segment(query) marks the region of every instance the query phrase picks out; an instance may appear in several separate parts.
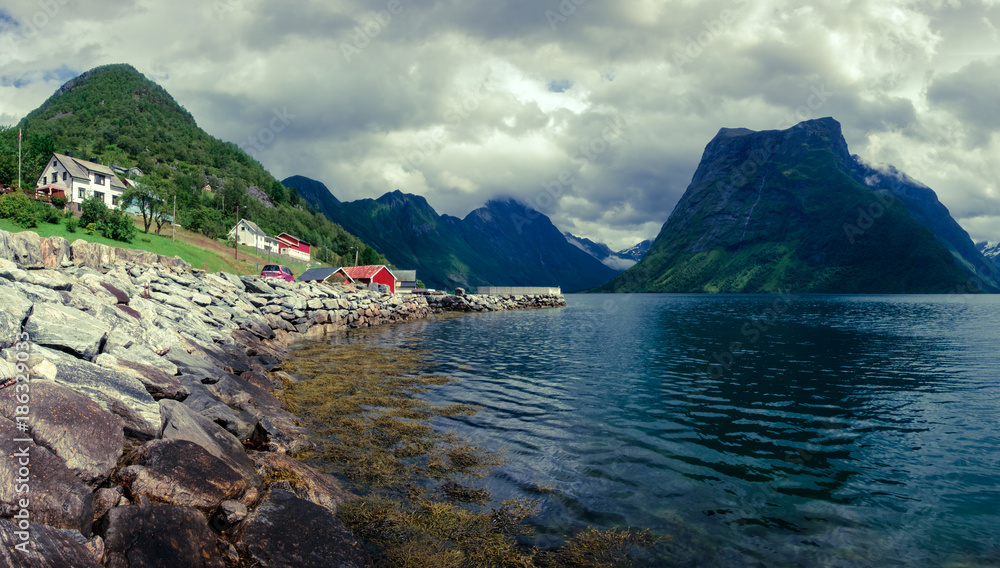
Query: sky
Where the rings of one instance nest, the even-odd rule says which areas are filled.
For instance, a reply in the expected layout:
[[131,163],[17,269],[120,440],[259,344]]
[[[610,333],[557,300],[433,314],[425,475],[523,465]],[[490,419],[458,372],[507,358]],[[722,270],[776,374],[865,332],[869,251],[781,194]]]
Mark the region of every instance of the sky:
[[279,179],[298,174],[323,181],[340,200],[374,198],[395,189],[424,196],[439,213],[463,216],[493,198],[513,197],[547,214],[560,229],[621,249],[655,237],[690,182],[705,146],[721,128],[784,129],[802,120],[831,116],[841,122],[850,150],[872,163],[888,162],[931,187],[974,240],[1000,241],[1000,94],[1000,0],[950,1],[853,0],[808,3],[774,0],[323,0],[288,2],[254,0],[6,0],[0,8],[0,124],[15,124],[74,75],[103,64],[127,62],[168,90],[211,135],[240,144]]

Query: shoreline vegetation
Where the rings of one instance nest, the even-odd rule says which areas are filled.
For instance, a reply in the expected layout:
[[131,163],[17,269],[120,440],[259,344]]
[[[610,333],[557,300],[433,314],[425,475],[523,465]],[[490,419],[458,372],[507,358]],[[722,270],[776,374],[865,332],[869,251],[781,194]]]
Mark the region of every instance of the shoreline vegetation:
[[[437,412],[470,413],[468,407],[430,408],[411,394],[446,378],[405,374],[414,360],[397,354],[340,352],[341,363],[371,367],[378,389],[350,381],[362,397],[334,401],[349,411],[377,409],[379,413],[346,415],[338,427],[359,437],[342,451],[368,457],[354,474],[379,481],[389,492],[368,491],[360,501],[336,480],[297,458],[330,458],[325,440],[316,438],[285,405],[309,415],[309,381],[297,381],[288,370],[320,372],[317,342],[348,330],[447,313],[565,306],[563,296],[411,296],[382,294],[347,286],[312,285],[193,270],[178,258],[84,242],[0,231],[0,436],[7,456],[0,464],[0,565],[85,568],[160,565],[200,567],[344,566],[387,566],[619,566],[623,560],[594,554],[649,539],[652,535],[617,532],[593,533],[568,545],[558,564],[550,551],[534,551],[517,540],[532,509],[525,503],[502,504],[485,515],[487,494],[460,481],[483,472],[496,458],[429,429],[421,420]],[[288,348],[299,345],[314,360],[311,367],[289,363]],[[439,487],[421,486],[406,476],[414,471],[431,472]],[[395,519],[397,529],[419,519],[418,532],[385,532]],[[416,556],[395,555],[409,540]],[[393,494],[415,496],[410,502],[388,500]],[[330,388],[316,380],[313,398]],[[379,457],[370,451],[375,445],[392,451]],[[483,508],[478,511],[457,507],[451,501]],[[365,439],[372,431],[382,438],[377,444]],[[455,540],[458,526],[470,540]],[[377,407],[392,401],[396,409]]]
[[567,539],[559,549],[541,550],[523,541],[534,533],[527,520],[539,511],[539,502],[523,499],[494,502],[488,490],[475,484],[503,461],[503,455],[472,445],[454,435],[434,430],[428,422],[435,417],[473,415],[477,408],[460,404],[434,405],[419,398],[419,394],[454,380],[449,376],[420,373],[428,365],[426,353],[408,349],[363,345],[342,345],[326,343],[299,344],[291,349],[285,370],[298,379],[281,394],[287,408],[303,419],[308,430],[315,434],[316,448],[297,457],[310,463],[321,462],[325,470],[347,480],[362,498],[342,504],[337,514],[354,534],[366,541],[377,566],[398,567],[455,568],[470,566],[511,566],[547,568],[610,568],[629,565],[636,548],[652,546],[660,539],[648,531],[589,529]]

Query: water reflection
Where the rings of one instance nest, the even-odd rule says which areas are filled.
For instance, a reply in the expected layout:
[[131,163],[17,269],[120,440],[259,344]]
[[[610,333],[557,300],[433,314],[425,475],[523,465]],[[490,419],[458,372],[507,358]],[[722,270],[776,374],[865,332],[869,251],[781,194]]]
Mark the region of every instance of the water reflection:
[[[776,298],[764,296],[570,296],[567,309],[494,314],[398,326],[367,340],[431,349],[443,369],[465,380],[434,393],[436,399],[483,405],[484,411],[473,417],[444,421],[444,425],[491,447],[509,449],[510,462],[488,481],[498,497],[529,496],[542,499],[546,507],[538,520],[543,545],[586,525],[649,527],[674,536],[649,561],[650,565],[793,565],[811,566],[940,565],[949,561],[987,562],[997,552],[1000,442],[995,426],[1000,404],[1000,373],[996,364],[1000,299],[984,297],[963,305],[932,297],[855,297],[807,296],[792,298],[776,318],[768,312]],[[708,369],[728,352],[734,356],[722,373]]]

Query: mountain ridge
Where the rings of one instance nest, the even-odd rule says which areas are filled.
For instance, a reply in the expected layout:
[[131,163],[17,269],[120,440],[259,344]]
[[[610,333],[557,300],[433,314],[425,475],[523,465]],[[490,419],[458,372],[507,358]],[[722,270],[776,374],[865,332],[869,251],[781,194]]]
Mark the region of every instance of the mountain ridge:
[[438,214],[424,197],[395,190],[374,199],[368,198],[347,202],[339,201],[322,182],[302,176],[291,176],[281,182],[295,189],[302,198],[353,233],[370,243],[392,263],[400,268],[417,270],[419,278],[429,286],[446,289],[484,285],[560,286],[567,292],[598,286],[617,273],[568,242],[547,217],[509,198],[495,198],[461,218]]
[[[691,183],[659,233],[648,253],[638,264],[596,290],[600,291],[721,292],[941,293],[967,289],[985,260],[929,188],[898,176],[887,176],[851,155],[838,122],[830,117],[803,122],[784,131],[751,131],[747,129],[722,129],[707,145]],[[983,283],[987,292],[1000,289],[996,281],[988,277]]]

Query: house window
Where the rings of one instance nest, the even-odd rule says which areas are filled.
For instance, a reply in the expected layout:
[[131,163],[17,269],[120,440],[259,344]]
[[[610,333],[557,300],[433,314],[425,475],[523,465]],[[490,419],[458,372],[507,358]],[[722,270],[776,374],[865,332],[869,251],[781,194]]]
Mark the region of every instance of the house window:
[[81,187],[79,188],[78,189],[78,198],[82,200],[83,199],[85,198],[85,189]]
[[95,174],[95,184],[100,185],[104,185],[105,183],[105,176],[100,174]]
[[43,175],[42,179],[42,183],[43,185],[47,184],[47,176]]
[[119,197],[118,195],[114,195],[113,197],[112,195],[112,205],[116,206],[117,207],[118,205]]
[[106,200],[104,198],[104,193],[100,192],[94,192],[94,195],[102,201],[102,202]]
[[65,181],[67,180],[68,173],[67,172],[63,172],[62,176],[62,180]]

